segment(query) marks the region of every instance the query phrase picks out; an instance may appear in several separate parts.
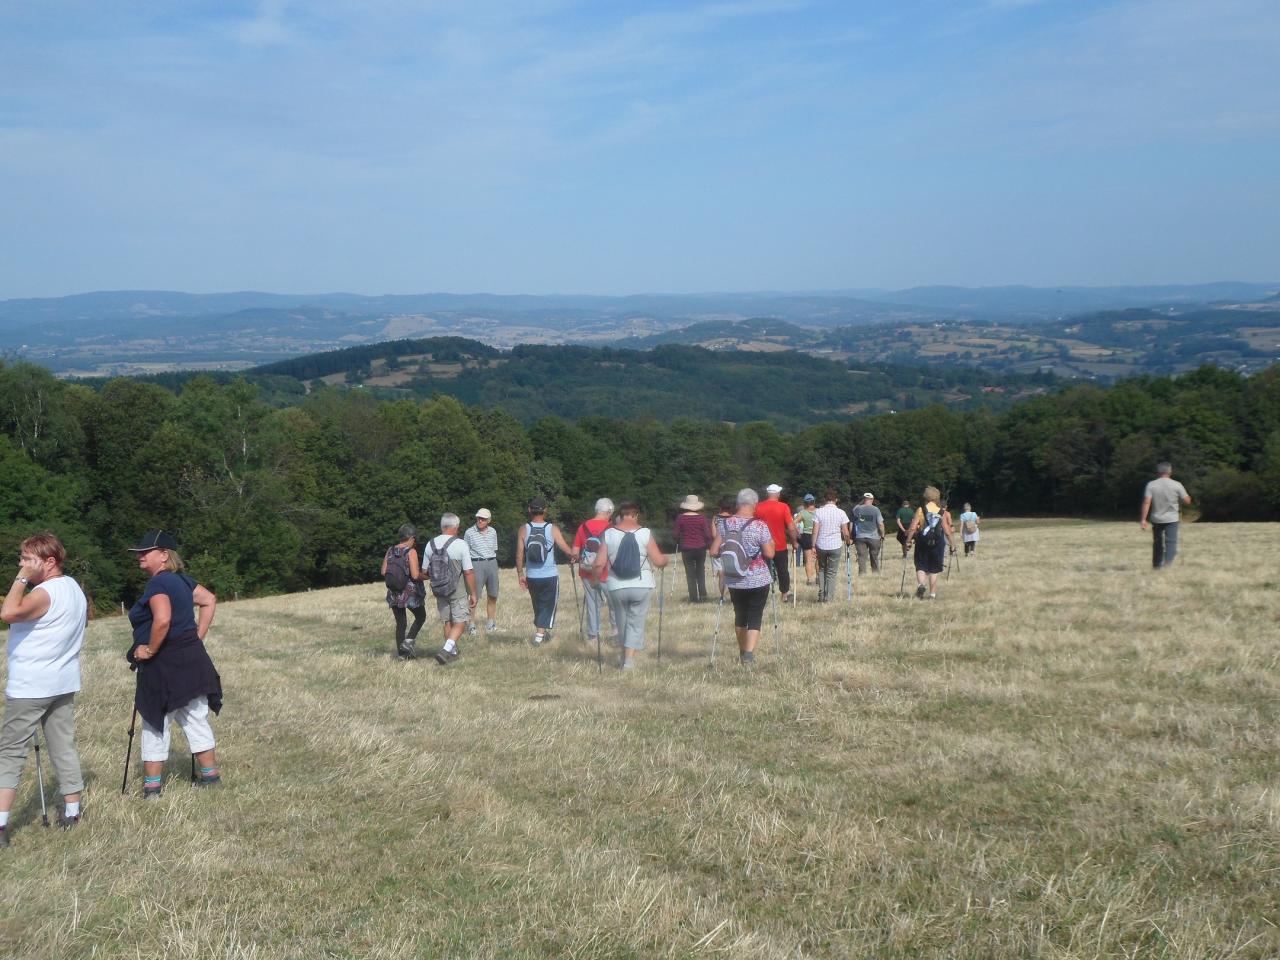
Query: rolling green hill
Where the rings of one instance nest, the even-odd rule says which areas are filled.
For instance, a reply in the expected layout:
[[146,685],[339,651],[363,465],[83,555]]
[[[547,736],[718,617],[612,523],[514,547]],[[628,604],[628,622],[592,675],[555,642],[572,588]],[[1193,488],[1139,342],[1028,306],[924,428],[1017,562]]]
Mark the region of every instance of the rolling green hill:
[[[469,405],[501,408],[526,423],[551,414],[569,419],[592,415],[621,419],[648,415],[662,420],[683,417],[735,422],[766,421],[787,429],[818,422],[941,403],[959,409],[1008,406],[1012,401],[1053,387],[1053,378],[993,375],[970,368],[846,363],[790,350],[716,350],[668,343],[648,350],[522,345],[506,353],[474,341],[453,337],[398,341],[351,348],[273,363],[249,371],[249,376],[293,377],[314,389],[325,383],[403,396],[450,395]],[[783,333],[799,330],[772,320]]]

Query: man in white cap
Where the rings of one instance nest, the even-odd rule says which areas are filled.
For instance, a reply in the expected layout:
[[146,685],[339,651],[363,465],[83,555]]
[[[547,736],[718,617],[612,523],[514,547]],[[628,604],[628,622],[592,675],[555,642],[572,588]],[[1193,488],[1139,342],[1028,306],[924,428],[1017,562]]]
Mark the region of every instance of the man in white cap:
[[881,569],[881,554],[885,533],[883,516],[874,502],[874,494],[865,492],[860,504],[853,509],[852,516],[855,549],[857,553],[859,575],[865,575],[869,559],[872,571],[879,573]]
[[756,518],[765,522],[772,534],[775,553],[773,561],[781,602],[785,603],[790,600],[791,588],[791,577],[788,547],[799,542],[799,533],[790,508],[779,499],[783,488],[776,483],[766,486],[767,499],[761,501],[756,508]]
[[[469,551],[475,578],[476,599],[478,603],[481,588],[485,590],[487,612],[486,633],[496,633],[499,629],[495,621],[499,587],[499,571],[497,555],[498,535],[492,524],[492,514],[488,508],[480,508],[475,515],[475,522],[466,530],[463,539]],[[476,631],[473,619],[469,626],[468,632],[473,635]]]

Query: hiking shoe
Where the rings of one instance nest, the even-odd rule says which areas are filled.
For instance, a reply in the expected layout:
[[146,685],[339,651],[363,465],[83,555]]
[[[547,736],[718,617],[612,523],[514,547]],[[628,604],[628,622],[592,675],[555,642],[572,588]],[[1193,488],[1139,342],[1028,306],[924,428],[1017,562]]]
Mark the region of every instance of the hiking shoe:
[[220,774],[215,774],[208,776],[202,776],[196,780],[194,785],[198,787],[216,787],[221,785],[221,781]]
[[635,669],[636,665],[634,660],[624,660],[620,665],[620,669],[625,670],[630,670]]
[[443,666],[447,666],[456,662],[460,658],[460,653],[456,648],[452,651],[447,651],[442,648],[436,652],[433,656],[436,662]]
[[538,647],[546,642],[546,634],[542,632],[536,632],[530,640],[531,646]]
[[159,799],[162,793],[163,788],[162,784],[154,787],[144,786],[144,788],[142,796],[144,800]]
[[917,599],[924,600],[927,591],[925,584],[918,584],[916,591],[916,595]]
[[411,660],[416,658],[414,647],[406,645],[399,648],[396,655],[396,659],[401,662]]
[[495,621],[490,620],[486,622],[485,629],[487,633],[497,633],[501,631],[498,625]]
[[0,847],[7,847],[10,843],[8,831],[7,826],[0,826]]
[[81,818],[80,814],[72,816],[67,816],[64,809],[59,815],[57,821],[57,825],[64,830],[72,829],[79,824]]
[[740,652],[739,659],[740,664],[744,666],[754,666],[756,662],[754,652],[752,651],[745,651]]
[[936,600],[937,598],[937,594],[935,593],[931,593],[927,596],[929,600]]
[[475,636],[477,633],[477,629],[475,623],[469,623],[466,631],[469,636]]

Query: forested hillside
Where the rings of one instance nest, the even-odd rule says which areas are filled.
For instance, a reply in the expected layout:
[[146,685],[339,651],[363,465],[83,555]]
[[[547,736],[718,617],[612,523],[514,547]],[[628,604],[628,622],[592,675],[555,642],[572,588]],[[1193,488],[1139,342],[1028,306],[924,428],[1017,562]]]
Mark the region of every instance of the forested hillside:
[[691,491],[709,499],[746,485],[784,484],[790,497],[834,483],[847,499],[869,489],[888,504],[932,482],[989,515],[1039,513],[1079,516],[1132,516],[1155,459],[1169,456],[1207,519],[1273,519],[1280,516],[1280,366],[1250,378],[1208,367],[1178,378],[1137,378],[1106,389],[1086,385],[1029,400],[1003,413],[929,408],[823,424],[792,432],[754,421],[721,396],[733,424],[688,418],[606,417],[586,405],[576,420],[546,416],[526,425],[510,413],[444,397],[385,401],[359,390],[318,388],[295,405],[273,408],[248,382],[194,378],[176,393],[157,384],[117,378],[98,388],[59,381],[41,367],[0,365],[0,531],[9,547],[37,528],[51,528],[68,540],[74,573],[105,608],[133,595],[141,580],[126,547],[145,529],[158,526],[177,534],[198,577],[222,594],[246,594],[369,581],[396,526],[408,519],[430,530],[446,508],[467,515],[482,505],[492,507],[507,561],[523,501],[537,492],[549,497],[563,522],[583,517],[599,494],[638,499],[661,531],[677,500]]
[[647,415],[663,420],[680,417],[737,422],[765,420],[785,429],[796,429],[825,420],[844,420],[850,415],[913,409],[939,403],[962,409],[1009,407],[1015,399],[1060,386],[1051,376],[1000,375],[965,367],[941,368],[918,365],[854,364],[792,351],[718,351],[683,345],[663,345],[644,350],[572,346],[520,345],[506,353],[466,339],[450,337],[395,341],[328,352],[269,364],[248,372],[248,377],[294,377],[313,385],[318,381],[378,391],[382,397],[450,395],[466,404],[503,408],[527,424],[547,415],[573,419],[588,415],[625,419]]

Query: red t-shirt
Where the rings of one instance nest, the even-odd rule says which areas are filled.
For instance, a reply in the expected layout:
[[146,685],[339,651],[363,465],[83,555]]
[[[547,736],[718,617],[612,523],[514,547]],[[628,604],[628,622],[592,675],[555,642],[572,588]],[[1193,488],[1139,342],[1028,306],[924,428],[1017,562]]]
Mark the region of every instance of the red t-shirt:
[[787,536],[788,523],[792,520],[792,514],[788,505],[780,500],[765,500],[758,503],[755,514],[757,518],[765,522],[772,534],[775,550],[785,550],[789,548],[789,544]]
[[[580,525],[574,538],[574,546],[581,551],[584,547],[589,536],[602,537],[604,531],[608,529],[610,525],[608,519],[592,519]],[[583,566],[579,566],[579,574],[582,579],[597,580],[595,573]],[[605,563],[598,579],[601,584],[607,578],[608,570],[608,558],[607,551],[601,549],[605,556]]]

